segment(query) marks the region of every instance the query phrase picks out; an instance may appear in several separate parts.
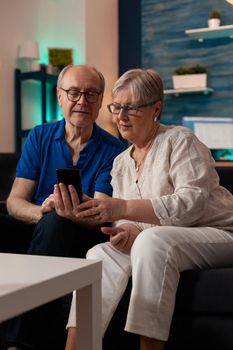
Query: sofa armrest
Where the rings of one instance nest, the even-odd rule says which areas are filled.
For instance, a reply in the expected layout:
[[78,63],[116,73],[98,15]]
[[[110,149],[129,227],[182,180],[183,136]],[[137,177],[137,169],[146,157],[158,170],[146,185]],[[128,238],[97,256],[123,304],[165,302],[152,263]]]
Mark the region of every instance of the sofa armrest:
[[0,211],[4,210],[5,213],[6,211],[6,200],[10,192],[13,182],[15,178],[15,172],[17,163],[20,156],[20,154],[16,153],[0,153],[0,170],[1,168],[0,175]]
[[0,201],[0,213],[2,213],[7,214],[7,210],[6,203],[5,201]]
[[216,169],[220,178],[220,184],[226,188],[233,194],[233,166],[225,167],[217,166]]

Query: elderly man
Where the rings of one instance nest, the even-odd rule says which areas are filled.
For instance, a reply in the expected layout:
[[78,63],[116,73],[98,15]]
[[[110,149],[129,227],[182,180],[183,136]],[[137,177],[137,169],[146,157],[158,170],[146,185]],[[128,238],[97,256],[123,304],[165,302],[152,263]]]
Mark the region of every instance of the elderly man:
[[[24,239],[24,235],[22,222],[27,224],[26,231],[35,231],[29,249],[29,254],[58,255],[67,256],[71,254],[68,247],[61,246],[59,236],[65,232],[66,243],[74,248],[74,242],[67,238],[67,232],[64,226],[69,225],[69,239],[74,231],[77,242],[79,223],[72,213],[54,201],[53,190],[57,181],[55,168],[70,167],[76,167],[81,169],[83,192],[92,197],[111,196],[112,190],[110,183],[110,172],[113,160],[124,148],[120,141],[100,128],[95,124],[102,102],[105,82],[102,74],[95,69],[84,65],[78,66],[69,66],[63,69],[58,78],[57,91],[58,102],[64,115],[64,120],[38,126],[32,130],[28,137],[20,160],[17,167],[16,178],[7,202],[7,206],[10,216],[17,220],[16,225],[20,222],[20,230],[17,229],[16,240]],[[94,239],[99,233],[89,235],[85,234],[85,244],[92,246],[96,241],[87,244],[89,238]],[[11,251],[10,245],[12,240],[5,245],[0,246],[0,251]],[[80,252],[72,254],[80,257]],[[82,221],[82,228],[86,223]],[[82,250],[84,256],[86,248]]]
[[[57,185],[56,168],[74,167],[80,169],[81,173],[83,193],[91,197],[100,198],[112,195],[110,170],[115,156],[124,150],[124,145],[117,139],[95,124],[102,104],[105,83],[104,78],[100,72],[94,68],[84,65],[75,66],[71,65],[64,68],[58,77],[57,90],[57,97],[64,116],[63,120],[38,126],[31,130],[27,139],[16,170],[16,178],[7,202],[7,206],[10,216],[0,216],[0,222],[5,231],[0,240],[0,251],[7,252],[24,252],[29,254],[80,257],[84,257],[87,250],[94,245],[106,239],[100,230],[101,221],[76,220],[74,202],[69,199],[67,188],[62,184]],[[31,318],[27,316],[10,323],[9,343],[31,349],[35,348],[36,338],[27,340],[27,335],[31,332]],[[74,197],[74,189],[70,188]],[[13,242],[14,247],[10,248]],[[37,325],[33,327],[41,327]]]

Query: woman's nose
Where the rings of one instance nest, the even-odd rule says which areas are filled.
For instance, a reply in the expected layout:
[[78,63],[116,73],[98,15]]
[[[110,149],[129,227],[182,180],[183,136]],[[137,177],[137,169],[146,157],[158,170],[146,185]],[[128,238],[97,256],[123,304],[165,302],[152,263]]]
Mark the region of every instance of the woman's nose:
[[122,108],[121,108],[119,112],[118,117],[120,119],[125,119],[123,120],[128,119],[129,119],[128,116],[128,111],[126,109]]

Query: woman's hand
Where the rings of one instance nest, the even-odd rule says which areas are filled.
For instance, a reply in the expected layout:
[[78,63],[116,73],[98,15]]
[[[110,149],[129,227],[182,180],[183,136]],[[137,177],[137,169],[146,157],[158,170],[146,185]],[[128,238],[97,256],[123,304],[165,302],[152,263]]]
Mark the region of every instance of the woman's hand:
[[54,194],[51,194],[50,196],[45,199],[41,206],[41,213],[44,214],[49,212],[55,209],[54,198]]
[[117,249],[122,252],[126,254],[130,254],[130,251],[135,239],[140,232],[139,229],[132,225],[126,224],[125,224],[118,227],[102,227],[101,230],[104,233],[110,236],[110,243]]
[[90,199],[82,203],[78,207],[78,211],[76,215],[77,219],[83,219],[85,218],[91,220],[95,219],[101,222],[112,222],[124,218],[124,214],[126,210],[126,201],[122,199],[112,198],[97,198],[95,199]]

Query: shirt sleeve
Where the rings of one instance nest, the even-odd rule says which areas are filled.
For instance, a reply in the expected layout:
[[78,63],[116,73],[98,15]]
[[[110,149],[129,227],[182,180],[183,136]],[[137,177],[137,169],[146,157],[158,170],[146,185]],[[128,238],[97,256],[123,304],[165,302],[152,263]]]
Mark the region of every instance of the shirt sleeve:
[[24,146],[20,159],[17,165],[16,172],[16,177],[26,178],[27,179],[36,180],[37,182],[40,172],[40,165],[39,152],[38,141],[37,143],[38,136],[36,133],[36,128],[34,128],[29,133]]
[[170,159],[169,178],[174,190],[172,194],[165,195],[155,198],[154,196],[151,200],[153,208],[162,225],[187,226],[193,226],[203,214],[203,212],[209,196],[209,178],[213,172],[214,162],[207,147],[203,144],[191,133],[181,133],[177,139],[178,140],[171,140],[171,148]]

